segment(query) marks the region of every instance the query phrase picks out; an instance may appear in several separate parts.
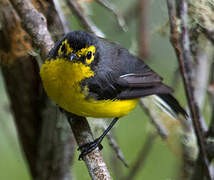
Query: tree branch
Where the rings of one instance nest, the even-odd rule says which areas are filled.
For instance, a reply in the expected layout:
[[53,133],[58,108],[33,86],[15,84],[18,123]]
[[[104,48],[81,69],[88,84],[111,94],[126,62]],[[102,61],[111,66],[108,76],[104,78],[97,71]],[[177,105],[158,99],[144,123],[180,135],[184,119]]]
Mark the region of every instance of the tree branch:
[[113,6],[115,5],[111,3],[107,0],[96,0],[96,2],[97,2],[103,6],[107,9],[111,11],[115,16],[117,20],[119,27],[121,27],[122,30],[126,32],[128,29],[128,28],[125,21],[123,17],[120,13],[117,7]]
[[60,4],[59,0],[53,0],[55,7],[56,10],[60,18],[64,31],[64,33],[68,33],[70,30],[68,23],[65,17]]
[[[84,155],[83,159],[88,169],[88,171],[90,175],[93,180],[99,180],[103,179],[107,180],[111,180],[111,178],[110,174],[98,148],[97,148],[91,152],[85,156]],[[85,117],[75,116],[77,115],[72,115],[69,113],[67,113],[68,120],[72,129],[72,131],[75,137],[77,143],[79,147],[83,145],[91,142],[94,140],[93,137],[91,130],[87,121]]]
[[139,32],[139,48],[140,46],[139,52],[140,52],[139,54],[144,60],[149,58],[150,56],[150,50],[151,52],[149,39],[148,24],[147,25],[148,17],[148,12],[147,12],[149,8],[149,0],[137,0],[139,1],[140,9],[140,15]]
[[[115,138],[115,136],[114,138],[112,132],[113,128],[111,131],[106,134],[107,139],[110,146],[114,151],[117,156],[118,159],[122,162],[125,167],[129,167],[128,163],[127,163],[119,146]],[[106,120],[101,118],[99,119],[95,119],[95,121],[93,123],[95,127],[95,131],[96,130],[100,129],[104,131],[108,127],[105,121]]]
[[127,177],[122,179],[129,180],[134,179],[137,173],[142,167],[144,165],[149,153],[150,153],[151,150],[154,143],[155,138],[156,140],[157,134],[151,133],[147,136],[146,140],[133,164],[133,166],[130,171]]
[[143,109],[149,118],[156,129],[159,135],[164,139],[166,139],[169,133],[167,129],[163,123],[162,124],[161,116],[159,112],[159,110],[157,106],[157,105],[154,104],[150,97],[144,97],[146,98],[141,98],[140,101],[141,108]]
[[[32,41],[31,37],[22,29],[20,20],[10,4],[8,0],[4,0],[4,2],[1,1],[0,15],[3,19],[2,21],[1,42],[6,42],[0,46],[1,62],[1,66],[6,86],[10,99],[13,113],[20,141],[24,152],[26,156],[33,179],[49,179],[56,180],[69,179],[70,175],[69,171],[73,146],[71,141],[72,137],[70,131],[67,134],[65,126],[61,127],[56,127],[56,117],[48,116],[48,115],[57,113],[55,105],[51,105],[46,108],[48,102],[41,89],[41,84],[39,76],[39,68],[35,58],[28,53],[33,50],[31,45]],[[49,36],[42,33],[37,26],[44,28],[35,23],[36,29],[45,37]],[[63,133],[67,135],[62,141],[61,137]],[[24,8],[30,8],[25,5],[22,9],[24,12]],[[25,11],[27,16],[29,11]],[[48,51],[50,49],[47,49],[42,52]],[[23,21],[26,18],[22,17]],[[47,136],[43,135],[46,133]],[[46,114],[48,118],[45,117]]]
[[178,1],[179,7],[179,12],[180,12],[179,16],[181,19],[181,28],[182,32],[180,37],[180,35],[177,29],[175,8],[172,0],[167,0],[168,9],[170,22],[171,34],[171,42],[175,50],[180,67],[180,69],[182,76],[185,88],[186,95],[188,100],[188,104],[190,109],[193,125],[196,132],[197,139],[200,151],[201,152],[206,171],[206,175],[210,180],[211,178],[209,167],[209,163],[208,161],[204,143],[203,134],[200,122],[200,115],[198,107],[193,94],[194,88],[193,90],[192,80],[191,59],[192,61],[189,44],[189,39],[187,25],[187,4],[185,0],[182,0]]
[[105,37],[105,36],[101,30],[97,28],[95,24],[86,16],[82,8],[79,3],[75,0],[67,0],[67,3],[70,8],[71,8],[73,13],[77,16],[81,23],[84,28],[100,37]]
[[[42,124],[41,139],[39,144],[40,146],[39,151],[40,149],[37,166],[38,174],[37,179],[57,179],[56,174],[52,171],[57,171],[60,167],[64,168],[64,165],[59,163],[60,159],[64,160],[69,161],[69,158],[66,158],[65,154],[69,154],[72,152],[67,152],[68,149],[64,149],[64,154],[59,152],[63,152],[60,146],[70,142],[65,141],[61,142],[63,135],[66,140],[68,135],[70,135],[70,132],[66,131],[67,127],[63,117],[55,117],[60,115],[60,113],[56,113],[56,107],[50,101],[46,101],[47,108],[42,111],[43,122]],[[47,54],[51,49],[54,45],[50,35],[47,29],[45,17],[40,13],[36,10],[30,2],[26,0],[21,1],[15,0],[11,0],[12,3],[22,20],[23,25],[28,32],[33,38],[36,45],[40,46],[43,60]],[[110,176],[107,170],[103,171],[104,162],[99,152],[95,152],[96,156],[92,156],[90,155],[84,158],[88,168],[93,171],[95,175],[94,177],[99,176],[105,176],[109,175],[110,180]],[[93,139],[85,139],[84,133],[92,133],[89,131],[87,122],[82,123],[79,120],[80,117],[74,117],[76,118],[73,120],[77,123],[73,123],[75,128],[71,127],[79,132],[74,134],[77,141],[80,146],[86,142],[84,141],[91,140]],[[70,175],[64,171],[60,173],[68,179],[67,175]],[[103,168],[98,169],[95,165],[98,165]],[[52,165],[58,162],[57,167]],[[52,154],[55,156],[51,158]],[[47,168],[47,171],[43,170]],[[78,119],[77,122],[75,119]],[[52,172],[51,174],[48,173]],[[52,153],[49,152],[52,151]]]
[[207,134],[208,138],[209,136],[214,138],[214,58],[213,58],[211,66],[210,75],[210,83],[208,89],[208,91],[210,99],[211,109],[212,109],[211,120],[209,129]]
[[25,0],[21,1],[17,0],[10,0],[11,3],[19,15],[22,20],[22,24],[25,29],[33,38],[35,44],[39,47],[40,47],[41,51],[42,58],[44,59],[45,57],[53,46],[54,46],[54,42],[53,42],[49,32],[47,28],[46,19],[43,15],[34,8],[30,1]]

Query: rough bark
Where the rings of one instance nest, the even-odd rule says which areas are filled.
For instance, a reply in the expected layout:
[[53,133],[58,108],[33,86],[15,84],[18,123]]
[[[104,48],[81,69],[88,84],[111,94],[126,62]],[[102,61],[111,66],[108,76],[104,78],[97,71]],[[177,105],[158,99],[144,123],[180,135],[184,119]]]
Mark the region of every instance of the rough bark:
[[[56,107],[47,98],[43,91],[39,75],[39,66],[36,57],[30,55],[33,50],[32,48],[34,40],[22,27],[21,21],[9,1],[3,0],[0,3],[0,20],[2,23],[2,27],[0,31],[0,41],[3,42],[0,46],[0,64],[11,105],[11,109],[13,114],[19,137],[20,143],[33,179],[50,179],[54,180],[69,179],[70,175],[69,173],[73,147],[71,132],[66,122],[62,117],[56,118]],[[47,51],[42,50],[44,55],[54,45],[48,41],[49,45]],[[40,20],[44,23],[43,19]],[[42,37],[48,37],[46,35]]]

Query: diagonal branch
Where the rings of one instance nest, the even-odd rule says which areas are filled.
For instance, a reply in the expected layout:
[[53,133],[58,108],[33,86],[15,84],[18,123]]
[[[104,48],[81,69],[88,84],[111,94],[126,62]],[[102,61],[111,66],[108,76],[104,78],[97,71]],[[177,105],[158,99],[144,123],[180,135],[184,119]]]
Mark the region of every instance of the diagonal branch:
[[[54,142],[56,141],[51,137],[56,136],[59,138],[55,140],[62,140],[61,136],[65,137],[65,132],[67,136],[68,135],[64,128],[66,124],[63,117],[58,118],[55,116],[54,109],[56,113],[56,108],[49,100],[47,104],[47,108],[43,110],[43,116],[44,120],[42,130],[41,138],[43,138],[40,143],[41,147],[40,148],[40,160],[44,160],[42,164],[38,163],[38,169],[46,174],[46,170],[44,170],[44,167],[50,168],[54,170],[57,168],[63,167],[63,164],[59,167],[60,163],[55,167],[52,163],[48,164],[45,160],[49,159],[58,162],[60,157],[65,155],[58,152],[58,146],[61,145],[59,141]],[[10,0],[22,20],[23,25],[27,32],[33,37],[35,44],[41,48],[42,58],[45,59],[45,57],[54,45],[54,43],[47,29],[45,17],[34,8],[30,1],[24,0],[21,1],[17,0]],[[84,160],[90,173],[92,169],[95,176],[91,177],[95,179],[101,179],[98,177],[109,177],[105,179],[111,179],[111,178],[105,164],[99,151],[97,150],[85,157]],[[92,141],[92,137],[90,129],[88,123],[84,117],[80,117],[76,116],[72,121],[71,125],[73,132],[78,144],[80,145],[84,144],[89,141]],[[39,174],[38,179],[47,179],[51,178],[55,180],[54,173],[53,173],[47,177]],[[63,160],[67,160],[65,157]],[[68,174],[70,173],[64,172],[62,172]],[[54,155],[54,157],[51,156]]]
[[151,133],[149,134],[148,134],[145,142],[133,164],[133,166],[129,173],[127,177],[123,178],[126,180],[129,180],[134,179],[134,178],[145,163],[146,159],[147,160],[149,153],[150,153],[155,140],[157,138],[157,134],[155,133]]
[[124,32],[128,31],[128,28],[126,24],[125,20],[118,10],[118,8],[114,6],[115,5],[110,2],[106,0],[96,0],[96,1],[110,11],[114,14],[117,20],[118,24]]
[[[83,158],[88,169],[90,175],[93,180],[101,180],[99,179],[111,180],[111,177],[109,172],[108,171],[106,164],[105,164],[100,152],[98,148],[97,148],[85,156]],[[70,113],[66,113],[69,123],[71,127],[76,140],[79,147],[83,145],[91,142],[94,140],[93,137],[91,130],[87,121],[85,117],[82,117],[71,114]]]
[[86,16],[82,8],[79,3],[75,0],[67,0],[68,7],[69,6],[72,10],[72,11],[79,19],[81,23],[84,28],[100,37],[105,37],[105,36],[101,30],[97,28],[95,24],[91,21],[91,19]]
[[[35,58],[29,55],[29,49],[25,49],[22,46],[22,54],[25,50],[25,55],[18,56],[19,54],[14,55],[11,59],[14,59],[13,66],[2,66],[7,89],[9,94],[15,121],[17,129],[19,134],[19,138],[28,161],[33,179],[49,179],[56,180],[69,179],[70,177],[69,169],[73,153],[72,154],[73,144],[70,130],[65,123],[60,123],[64,120],[56,117],[56,109],[55,105],[51,104],[41,90],[41,82],[39,78],[39,68]],[[21,2],[13,1],[13,6],[18,12],[21,8],[22,13],[19,14],[21,18],[14,17],[12,12],[9,17],[13,19],[22,19],[22,24],[28,24],[24,27],[28,27],[29,32],[32,32],[31,37],[26,35],[22,37],[24,31],[27,34],[22,28],[18,29],[17,27],[20,23],[8,30],[6,25],[3,30],[11,33],[6,36],[8,37],[12,36],[17,42],[23,45],[26,42],[32,42],[32,36],[36,45],[41,45],[43,55],[50,50],[50,49],[54,44],[47,29],[47,27],[42,15],[28,2]],[[13,41],[9,41],[9,46],[14,46]],[[11,48],[10,54],[14,53],[16,49]],[[6,23],[8,23],[9,19],[5,19]],[[64,135],[64,139],[61,138],[62,134]],[[34,18],[29,18],[32,14]],[[14,36],[15,32],[19,35]],[[32,19],[33,23],[30,22]],[[40,24],[41,20],[43,23]],[[8,11],[9,8],[5,10]]]
[[60,18],[63,28],[65,33],[68,33],[70,30],[68,23],[65,17],[60,4],[59,0],[53,0],[53,2],[55,6],[55,8]]
[[[117,156],[118,159],[122,162],[125,167],[129,167],[128,163],[127,163],[119,146],[114,136],[113,135],[112,131],[113,129],[111,131],[106,134],[107,139],[110,146],[113,150]],[[96,130],[100,129],[104,131],[108,127],[105,121],[105,119],[99,118],[100,119],[96,119],[92,122],[94,122],[95,130]]]
[[156,129],[158,133],[161,137],[162,139],[166,139],[169,134],[169,133],[165,125],[163,124],[158,111],[158,106],[155,105],[152,101],[150,97],[144,97],[146,98],[141,98],[140,101],[140,105],[141,107],[149,118]]
[[54,42],[53,42],[50,34],[47,28],[46,19],[43,15],[34,8],[30,1],[25,1],[27,0],[22,1],[14,0],[10,0],[11,3],[16,10],[22,20],[22,24],[26,31],[31,35],[32,35],[34,42],[37,46],[41,48],[41,53],[43,60],[45,57],[53,46],[54,46]]

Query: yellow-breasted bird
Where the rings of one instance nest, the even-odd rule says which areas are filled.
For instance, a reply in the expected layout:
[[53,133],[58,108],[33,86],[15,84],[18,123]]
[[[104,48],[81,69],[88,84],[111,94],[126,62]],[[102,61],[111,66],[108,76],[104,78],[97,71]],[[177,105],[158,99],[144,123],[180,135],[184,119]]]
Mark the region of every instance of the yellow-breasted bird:
[[164,84],[161,77],[147,66],[143,61],[132,55],[124,48],[118,44],[95,36],[89,33],[81,31],[74,31],[65,35],[62,39],[57,42],[55,46],[50,52],[41,68],[40,73],[44,88],[48,96],[54,101],[63,109],[76,115],[81,116],[103,118],[114,118],[109,127],[105,130],[103,134],[93,142],[80,147],[82,151],[80,158],[94,149],[99,146],[104,137],[120,117],[124,116],[134,109],[140,98],[146,96],[156,94],[161,100],[161,104],[166,110],[171,112],[175,116],[182,114],[183,116],[187,116],[185,111],[171,94],[173,90]]

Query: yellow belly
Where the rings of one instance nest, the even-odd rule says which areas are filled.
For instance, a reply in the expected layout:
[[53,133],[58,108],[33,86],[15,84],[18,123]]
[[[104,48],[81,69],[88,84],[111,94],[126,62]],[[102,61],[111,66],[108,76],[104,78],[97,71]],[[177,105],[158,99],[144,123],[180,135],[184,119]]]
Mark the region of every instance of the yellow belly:
[[57,60],[46,61],[42,66],[40,71],[40,75],[43,83],[44,88],[49,97],[54,101],[61,107],[69,112],[73,113],[80,116],[95,117],[100,118],[115,117],[119,117],[123,116],[127,114],[134,109],[139,99],[125,100],[98,100],[85,98],[88,92],[87,87],[82,91],[79,86],[79,82],[86,78],[90,77],[94,75],[89,66],[86,66],[80,63],[72,63],[68,61],[64,61],[63,59],[55,59]]

